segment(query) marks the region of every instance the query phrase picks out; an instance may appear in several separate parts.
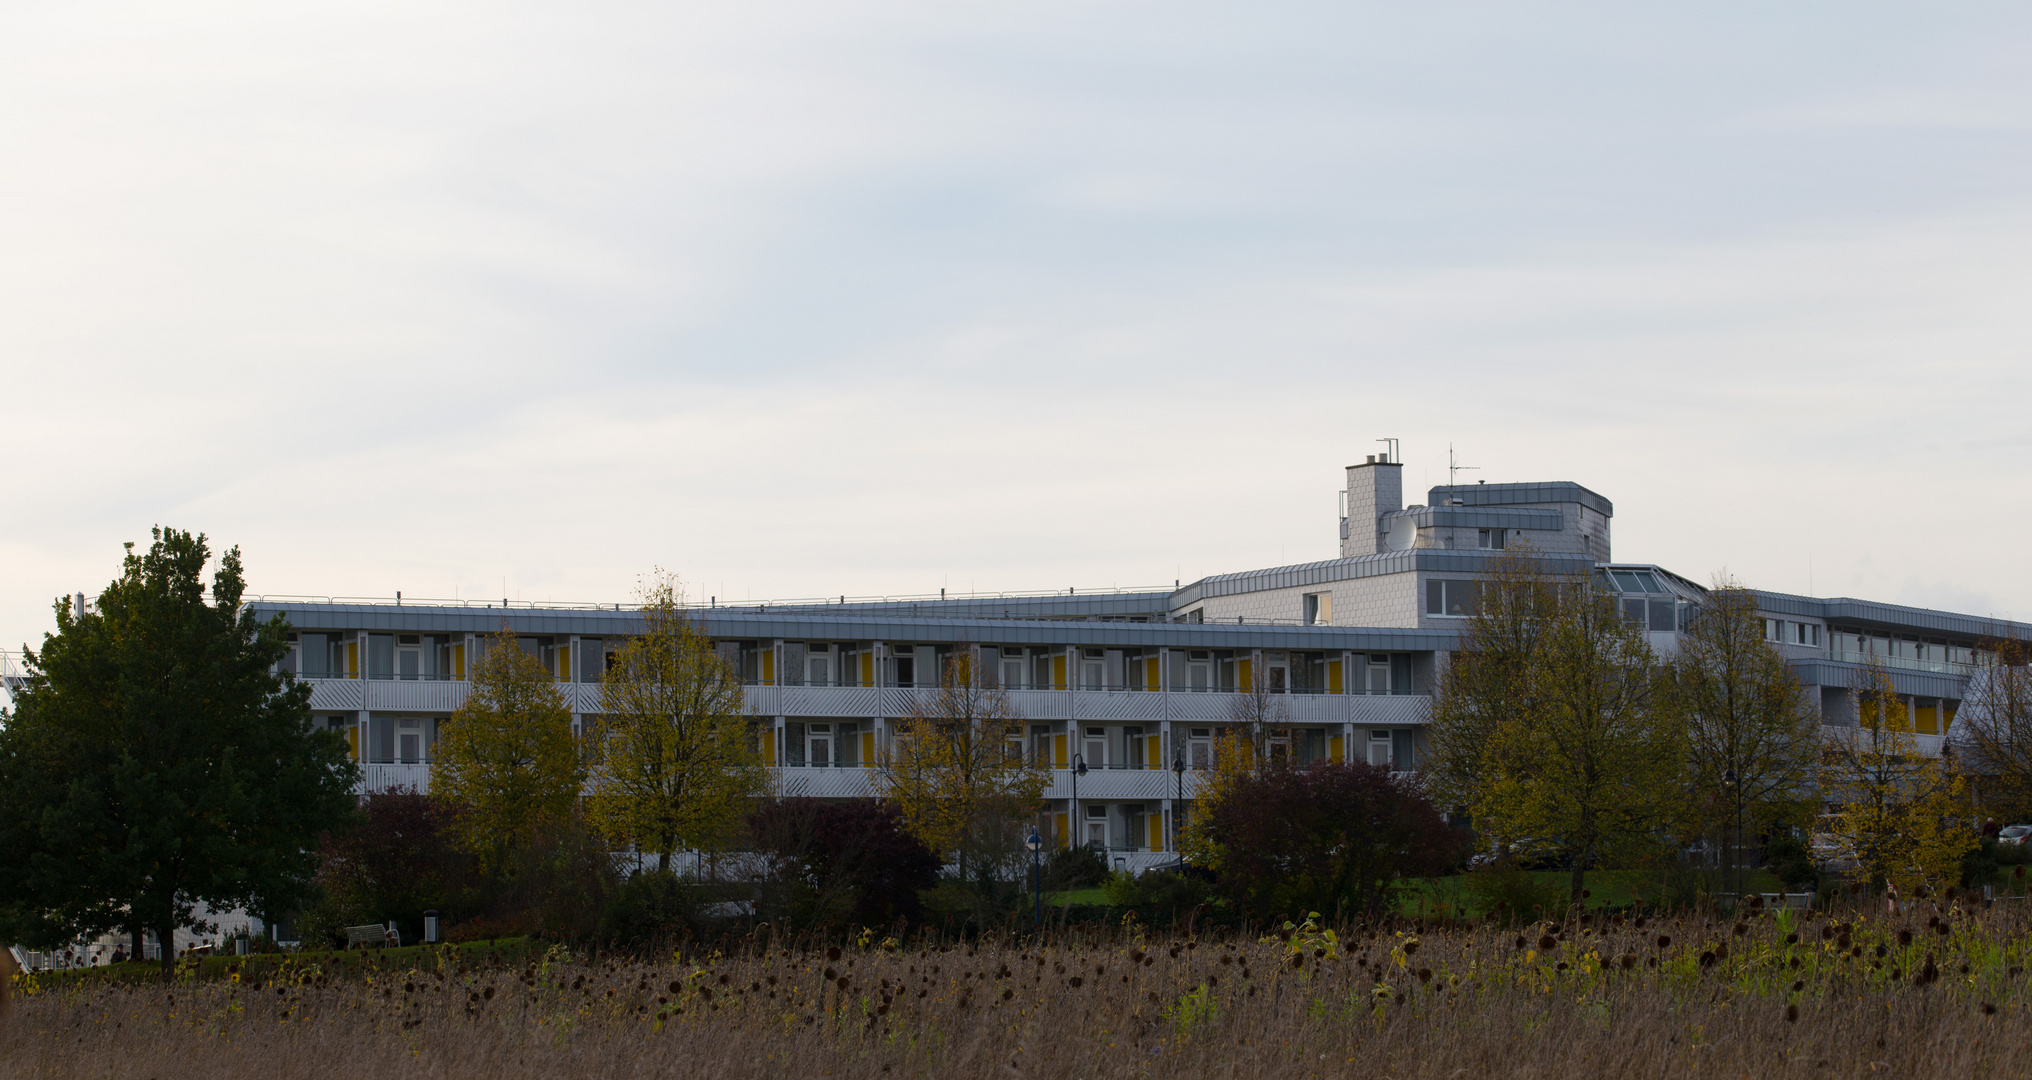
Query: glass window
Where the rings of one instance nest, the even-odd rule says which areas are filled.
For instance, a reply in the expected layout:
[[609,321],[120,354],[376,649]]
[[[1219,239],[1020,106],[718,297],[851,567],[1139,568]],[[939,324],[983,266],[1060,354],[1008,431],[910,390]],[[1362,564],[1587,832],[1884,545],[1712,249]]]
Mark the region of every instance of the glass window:
[[1650,591],[1633,571],[1614,571],[1613,575],[1620,590],[1624,592],[1635,593],[1641,593]]
[[1427,584],[1427,614],[1454,617],[1479,615],[1479,582],[1470,580],[1429,580]]
[[368,679],[392,679],[394,674],[394,636],[389,634],[369,634],[368,639],[368,668],[367,675]]
[[324,678],[333,671],[330,654],[331,643],[336,642],[336,636],[317,633],[305,633],[300,636],[300,671],[304,678]]
[[1671,600],[1655,599],[1648,601],[1649,613],[1649,631],[1668,632],[1675,630],[1675,603]]

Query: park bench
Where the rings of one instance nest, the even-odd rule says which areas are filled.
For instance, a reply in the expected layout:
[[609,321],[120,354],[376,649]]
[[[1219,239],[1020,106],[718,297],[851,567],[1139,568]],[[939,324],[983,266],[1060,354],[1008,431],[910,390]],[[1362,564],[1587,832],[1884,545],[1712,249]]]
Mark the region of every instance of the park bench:
[[357,946],[364,947],[377,944],[386,947],[400,945],[399,932],[393,923],[385,925],[373,924],[361,926],[350,926],[346,928],[347,943],[346,948],[349,950]]

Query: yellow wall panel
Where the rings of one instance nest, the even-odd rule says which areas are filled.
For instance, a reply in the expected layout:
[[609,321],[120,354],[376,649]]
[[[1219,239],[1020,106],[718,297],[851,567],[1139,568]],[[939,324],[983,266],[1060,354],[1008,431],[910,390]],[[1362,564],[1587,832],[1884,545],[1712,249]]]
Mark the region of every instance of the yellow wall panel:
[[1057,655],[1052,658],[1053,685],[1054,689],[1063,690],[1067,688],[1067,663],[1065,655]]
[[346,642],[346,661],[348,677],[358,677],[358,642]]
[[1067,768],[1068,758],[1067,736],[1063,734],[1053,736],[1053,753],[1055,768]]
[[1327,673],[1328,689],[1330,693],[1343,693],[1343,682],[1342,661],[1334,660],[1327,663]]
[[559,669],[556,674],[557,678],[563,681],[572,681],[571,675],[572,671],[571,662],[571,646],[559,646],[558,653],[558,665]]
[[463,642],[452,646],[452,655],[453,673],[456,679],[462,680],[466,677],[465,664],[465,647]]
[[360,757],[359,752],[359,730],[357,726],[349,726],[346,730],[346,734],[350,755],[353,760],[358,761]]
[[875,763],[875,737],[873,731],[861,733],[861,762],[864,767],[872,767]]
[[1069,846],[1068,841],[1069,817],[1064,814],[1054,814],[1054,827],[1056,838],[1056,846],[1062,848]]
[[1252,671],[1252,660],[1248,658],[1241,658],[1238,664],[1239,681],[1237,689],[1245,692],[1253,688]]
[[1159,658],[1155,656],[1146,658],[1146,671],[1145,688],[1149,690],[1156,690],[1160,688],[1161,682]]
[[774,685],[774,649],[770,648],[761,652],[762,668],[762,685]]
[[1329,740],[1329,751],[1330,759],[1337,762],[1344,761],[1344,739],[1340,736],[1332,736]]
[[874,686],[874,655],[872,651],[864,651],[861,656],[861,686]]
[[1156,769],[1164,768],[1164,764],[1161,760],[1161,741],[1159,736],[1153,735],[1146,737],[1147,742],[1146,761],[1149,768]]

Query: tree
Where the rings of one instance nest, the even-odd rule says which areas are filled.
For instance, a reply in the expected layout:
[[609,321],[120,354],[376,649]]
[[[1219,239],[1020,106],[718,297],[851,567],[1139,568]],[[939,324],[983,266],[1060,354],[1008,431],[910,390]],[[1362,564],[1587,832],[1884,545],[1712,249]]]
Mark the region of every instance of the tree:
[[712,643],[682,611],[674,581],[660,576],[648,586],[642,603],[643,631],[622,649],[602,688],[604,717],[592,740],[589,817],[608,836],[658,856],[658,872],[667,872],[674,851],[718,849],[737,833],[752,801],[767,794],[770,777],[744,708],[744,692],[737,674],[715,653]]
[[935,885],[942,865],[938,855],[903,828],[902,812],[894,803],[866,800],[823,802],[808,798],[772,801],[750,816],[750,826],[757,850],[769,854],[777,880],[789,886],[779,904],[805,925],[854,924],[881,928],[902,919],[915,922],[924,916],[919,891]]
[[1553,840],[1570,859],[1570,901],[1581,902],[1589,868],[1636,854],[1654,845],[1660,832],[1673,827],[1683,812],[1684,736],[1654,700],[1655,663],[1643,629],[1618,613],[1614,597],[1590,582],[1572,582],[1550,591],[1552,605],[1537,635],[1535,660],[1529,664],[1522,710],[1497,724],[1487,741],[1484,795],[1472,809],[1499,837]]
[[57,631],[26,656],[27,676],[0,731],[0,838],[10,856],[0,868],[0,919],[28,940],[65,939],[121,927],[157,933],[167,970],[176,928],[204,928],[194,914],[199,903],[218,909],[244,905],[273,920],[310,894],[318,835],[348,822],[359,773],[337,735],[311,729],[308,689],[277,668],[288,647],[284,620],[260,621],[241,607],[245,574],[237,547],[220,558],[207,594],[203,571],[212,558],[204,536],[158,527],[145,554],[128,545],[120,576],[82,613],[64,599],[56,604]]
[[1977,652],[1978,664],[1969,676],[1961,705],[1949,736],[1967,769],[1978,779],[1984,809],[2014,820],[2032,816],[2032,667],[2032,646],[2012,635],[1988,642]]
[[1289,708],[1285,695],[1272,692],[1261,668],[1251,671],[1229,707],[1229,722],[1214,741],[1211,760],[1200,782],[1192,813],[1177,832],[1180,852],[1205,869],[1218,869],[1226,861],[1226,845],[1222,835],[1209,825],[1226,801],[1243,796],[1264,769],[1291,762]]
[[1818,767],[1823,747],[1820,715],[1785,659],[1766,641],[1757,598],[1732,581],[1719,581],[1692,617],[1676,654],[1666,666],[1665,707],[1686,733],[1692,790],[1720,798],[1724,814],[1722,832],[1725,872],[1734,877],[1739,860],[1736,850],[1752,810],[1763,827],[1800,818]]
[[1395,883],[1403,878],[1438,873],[1455,863],[1463,852],[1466,835],[1448,826],[1413,781],[1367,763],[1321,762],[1302,768],[1277,760],[1236,782],[1228,796],[1202,812],[1195,824],[1222,852],[1216,889],[1243,910],[1259,918],[1318,911],[1342,918],[1383,913]]
[[1492,561],[1487,578],[1477,583],[1477,601],[1456,648],[1442,671],[1433,704],[1425,772],[1431,791],[1450,806],[1466,808],[1487,803],[1489,756],[1494,735],[1507,721],[1536,712],[1534,669],[1540,658],[1540,639],[1557,612],[1558,583],[1539,569],[1533,551],[1518,545]]
[[473,667],[467,700],[448,721],[438,739],[431,774],[431,793],[461,808],[455,831],[465,848],[480,857],[490,873],[512,865],[512,853],[533,845],[541,828],[574,819],[585,773],[571,726],[571,715],[550,672],[535,658],[524,651],[505,624]]
[[1853,687],[1856,707],[1856,725],[1831,732],[1820,775],[1822,795],[1835,807],[1832,834],[1835,856],[1862,869],[1873,883],[1887,881],[1913,891],[1924,886],[1942,887],[1959,879],[1962,855],[1979,845],[1969,820],[1966,783],[1945,757],[1922,753],[1912,735],[1910,714],[1882,666],[1874,660],[1858,669]]
[[973,885],[984,897],[1021,845],[1021,826],[1038,807],[1049,776],[1043,767],[1027,764],[1021,751],[1021,723],[1004,690],[984,683],[970,647],[956,648],[941,673],[938,688],[920,697],[898,724],[878,760],[887,795],[899,806],[905,828],[934,852],[955,862],[959,880]]

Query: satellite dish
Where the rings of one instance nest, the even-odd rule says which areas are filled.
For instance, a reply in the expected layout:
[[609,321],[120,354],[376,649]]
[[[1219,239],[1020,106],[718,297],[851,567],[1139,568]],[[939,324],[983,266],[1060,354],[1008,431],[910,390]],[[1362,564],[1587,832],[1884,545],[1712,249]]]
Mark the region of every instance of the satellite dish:
[[1392,551],[1402,551],[1411,549],[1415,543],[1417,532],[1416,523],[1410,515],[1398,517],[1391,521],[1385,538],[1388,549]]

